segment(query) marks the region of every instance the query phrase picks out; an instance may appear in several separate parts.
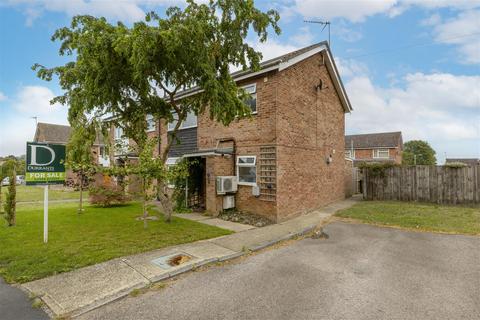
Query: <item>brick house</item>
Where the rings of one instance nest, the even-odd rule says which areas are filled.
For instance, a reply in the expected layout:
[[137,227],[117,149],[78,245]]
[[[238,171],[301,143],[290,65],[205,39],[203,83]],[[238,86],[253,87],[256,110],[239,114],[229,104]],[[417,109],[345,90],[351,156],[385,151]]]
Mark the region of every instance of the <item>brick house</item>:
[[[33,141],[36,142],[44,143],[61,144],[65,145],[68,143],[72,130],[70,126],[38,122]],[[101,138],[98,136],[92,148],[92,155],[95,163],[99,165],[106,166],[110,166],[110,159],[108,155],[105,150],[105,145]],[[77,181],[77,177],[71,170],[67,170],[66,174],[67,180],[72,180],[76,185]]]
[[[259,71],[240,71],[232,74],[233,79],[252,96],[246,103],[252,110],[253,117],[234,121],[227,127],[210,119],[207,111],[198,117],[191,113],[181,126],[176,136],[178,143],[173,143],[168,155],[167,165],[173,165],[181,158],[196,159],[199,164],[191,174],[198,177],[197,186],[190,186],[190,190],[194,190],[197,203],[214,216],[223,210],[224,195],[217,194],[217,176],[237,176],[238,190],[233,194],[236,209],[261,215],[278,222],[338,200],[345,198],[344,182],[345,170],[344,143],[345,113],[352,109],[327,43],[322,42],[263,62]],[[152,118],[147,118],[149,135],[160,135],[159,151],[165,147],[167,139],[171,138],[169,133],[176,123],[155,122]],[[179,93],[178,98],[196,94],[198,89],[193,88]],[[114,138],[122,139],[121,129],[114,129]]]
[[403,143],[402,134],[401,132],[386,132],[382,133],[361,134],[351,135],[345,135],[345,157],[354,160],[354,166],[364,162],[370,163],[393,162],[391,163],[401,164],[402,160]]

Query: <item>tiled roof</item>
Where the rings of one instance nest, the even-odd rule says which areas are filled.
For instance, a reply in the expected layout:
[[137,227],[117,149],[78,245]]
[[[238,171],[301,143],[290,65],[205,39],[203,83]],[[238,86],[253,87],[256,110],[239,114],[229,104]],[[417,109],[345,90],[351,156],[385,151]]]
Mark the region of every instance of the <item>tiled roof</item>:
[[353,142],[353,149],[371,148],[378,147],[386,147],[393,148],[399,146],[403,144],[401,132],[386,132],[382,133],[361,134],[351,135],[345,135],[345,148],[348,149],[352,147]]
[[[37,128],[34,139],[35,142],[43,142],[63,144],[67,144],[69,140],[72,131],[70,126],[46,123],[38,123]],[[103,144],[102,139],[98,136],[95,142],[96,145]]]

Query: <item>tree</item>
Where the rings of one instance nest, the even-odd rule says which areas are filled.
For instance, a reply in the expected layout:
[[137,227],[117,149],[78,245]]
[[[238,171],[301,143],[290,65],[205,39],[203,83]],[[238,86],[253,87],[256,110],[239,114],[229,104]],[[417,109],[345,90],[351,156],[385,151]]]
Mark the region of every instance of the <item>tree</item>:
[[73,122],[74,126],[72,131],[72,135],[67,145],[66,166],[70,168],[74,172],[75,172],[79,181],[79,187],[80,191],[78,212],[79,214],[83,212],[83,191],[85,182],[88,178],[91,172],[94,171],[94,166],[92,156],[92,147],[96,138],[95,122],[89,122],[86,117],[82,117]]
[[2,184],[1,182],[7,177],[11,176],[11,174],[13,167],[14,162],[12,158],[11,157],[7,157],[0,167],[0,214],[3,213],[3,209],[2,198],[3,194],[2,193]]
[[402,156],[402,165],[435,165],[436,161],[435,152],[428,142],[419,140],[413,140],[405,143],[404,146],[404,150]]
[[15,226],[16,222],[16,165],[15,160],[8,160],[11,161],[11,166],[9,184],[8,190],[6,196],[6,200],[4,206],[5,214],[4,212],[4,217],[7,222],[8,226]]
[[[133,141],[138,153],[143,150],[147,142],[146,127],[146,115],[153,115],[155,119],[177,123],[171,133],[172,138],[162,142],[162,149],[158,157],[165,171],[168,152],[179,128],[190,111],[198,115],[207,112],[210,118],[227,125],[236,118],[250,115],[250,109],[242,102],[248,95],[244,90],[238,89],[230,73],[230,65],[257,71],[262,56],[249,45],[246,40],[249,30],[253,30],[261,42],[266,42],[269,26],[278,34],[280,30],[277,24],[280,16],[273,9],[265,13],[255,8],[253,0],[218,0],[199,5],[189,0],[185,8],[172,7],[167,9],[165,19],[153,12],[147,15],[145,21],[135,23],[131,28],[119,22],[115,25],[108,23],[105,18],[96,18],[89,16],[77,16],[72,19],[71,26],[58,29],[51,39],[61,41],[60,55],[74,55],[74,60],[62,66],[49,68],[36,64],[33,68],[41,79],[50,81],[54,76],[58,76],[60,84],[65,93],[50,102],[69,105],[69,120],[72,125],[78,119],[87,114],[98,120],[107,115],[113,115],[111,123],[122,128],[125,136]],[[166,181],[158,176],[158,194],[168,221],[173,211],[171,197],[166,191]],[[197,87],[200,93],[180,99],[177,94],[181,89]]]

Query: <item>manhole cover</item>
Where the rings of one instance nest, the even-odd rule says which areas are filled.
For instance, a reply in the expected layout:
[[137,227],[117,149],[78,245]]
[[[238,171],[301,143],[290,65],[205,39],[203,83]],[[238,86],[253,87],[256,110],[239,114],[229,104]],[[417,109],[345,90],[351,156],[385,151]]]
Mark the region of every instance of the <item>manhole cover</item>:
[[193,259],[194,257],[188,254],[182,252],[180,253],[176,253],[168,255],[162,256],[151,261],[154,264],[158,266],[163,269],[169,269],[183,264]]

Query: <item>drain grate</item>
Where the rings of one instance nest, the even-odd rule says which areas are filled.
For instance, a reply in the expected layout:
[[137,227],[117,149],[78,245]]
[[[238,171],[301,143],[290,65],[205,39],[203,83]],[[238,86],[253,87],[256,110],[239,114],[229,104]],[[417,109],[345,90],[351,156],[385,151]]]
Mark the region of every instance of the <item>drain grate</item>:
[[162,256],[151,261],[153,264],[161,268],[166,270],[183,264],[193,259],[194,257],[190,255],[183,252],[178,252],[180,253],[176,253],[168,255]]

